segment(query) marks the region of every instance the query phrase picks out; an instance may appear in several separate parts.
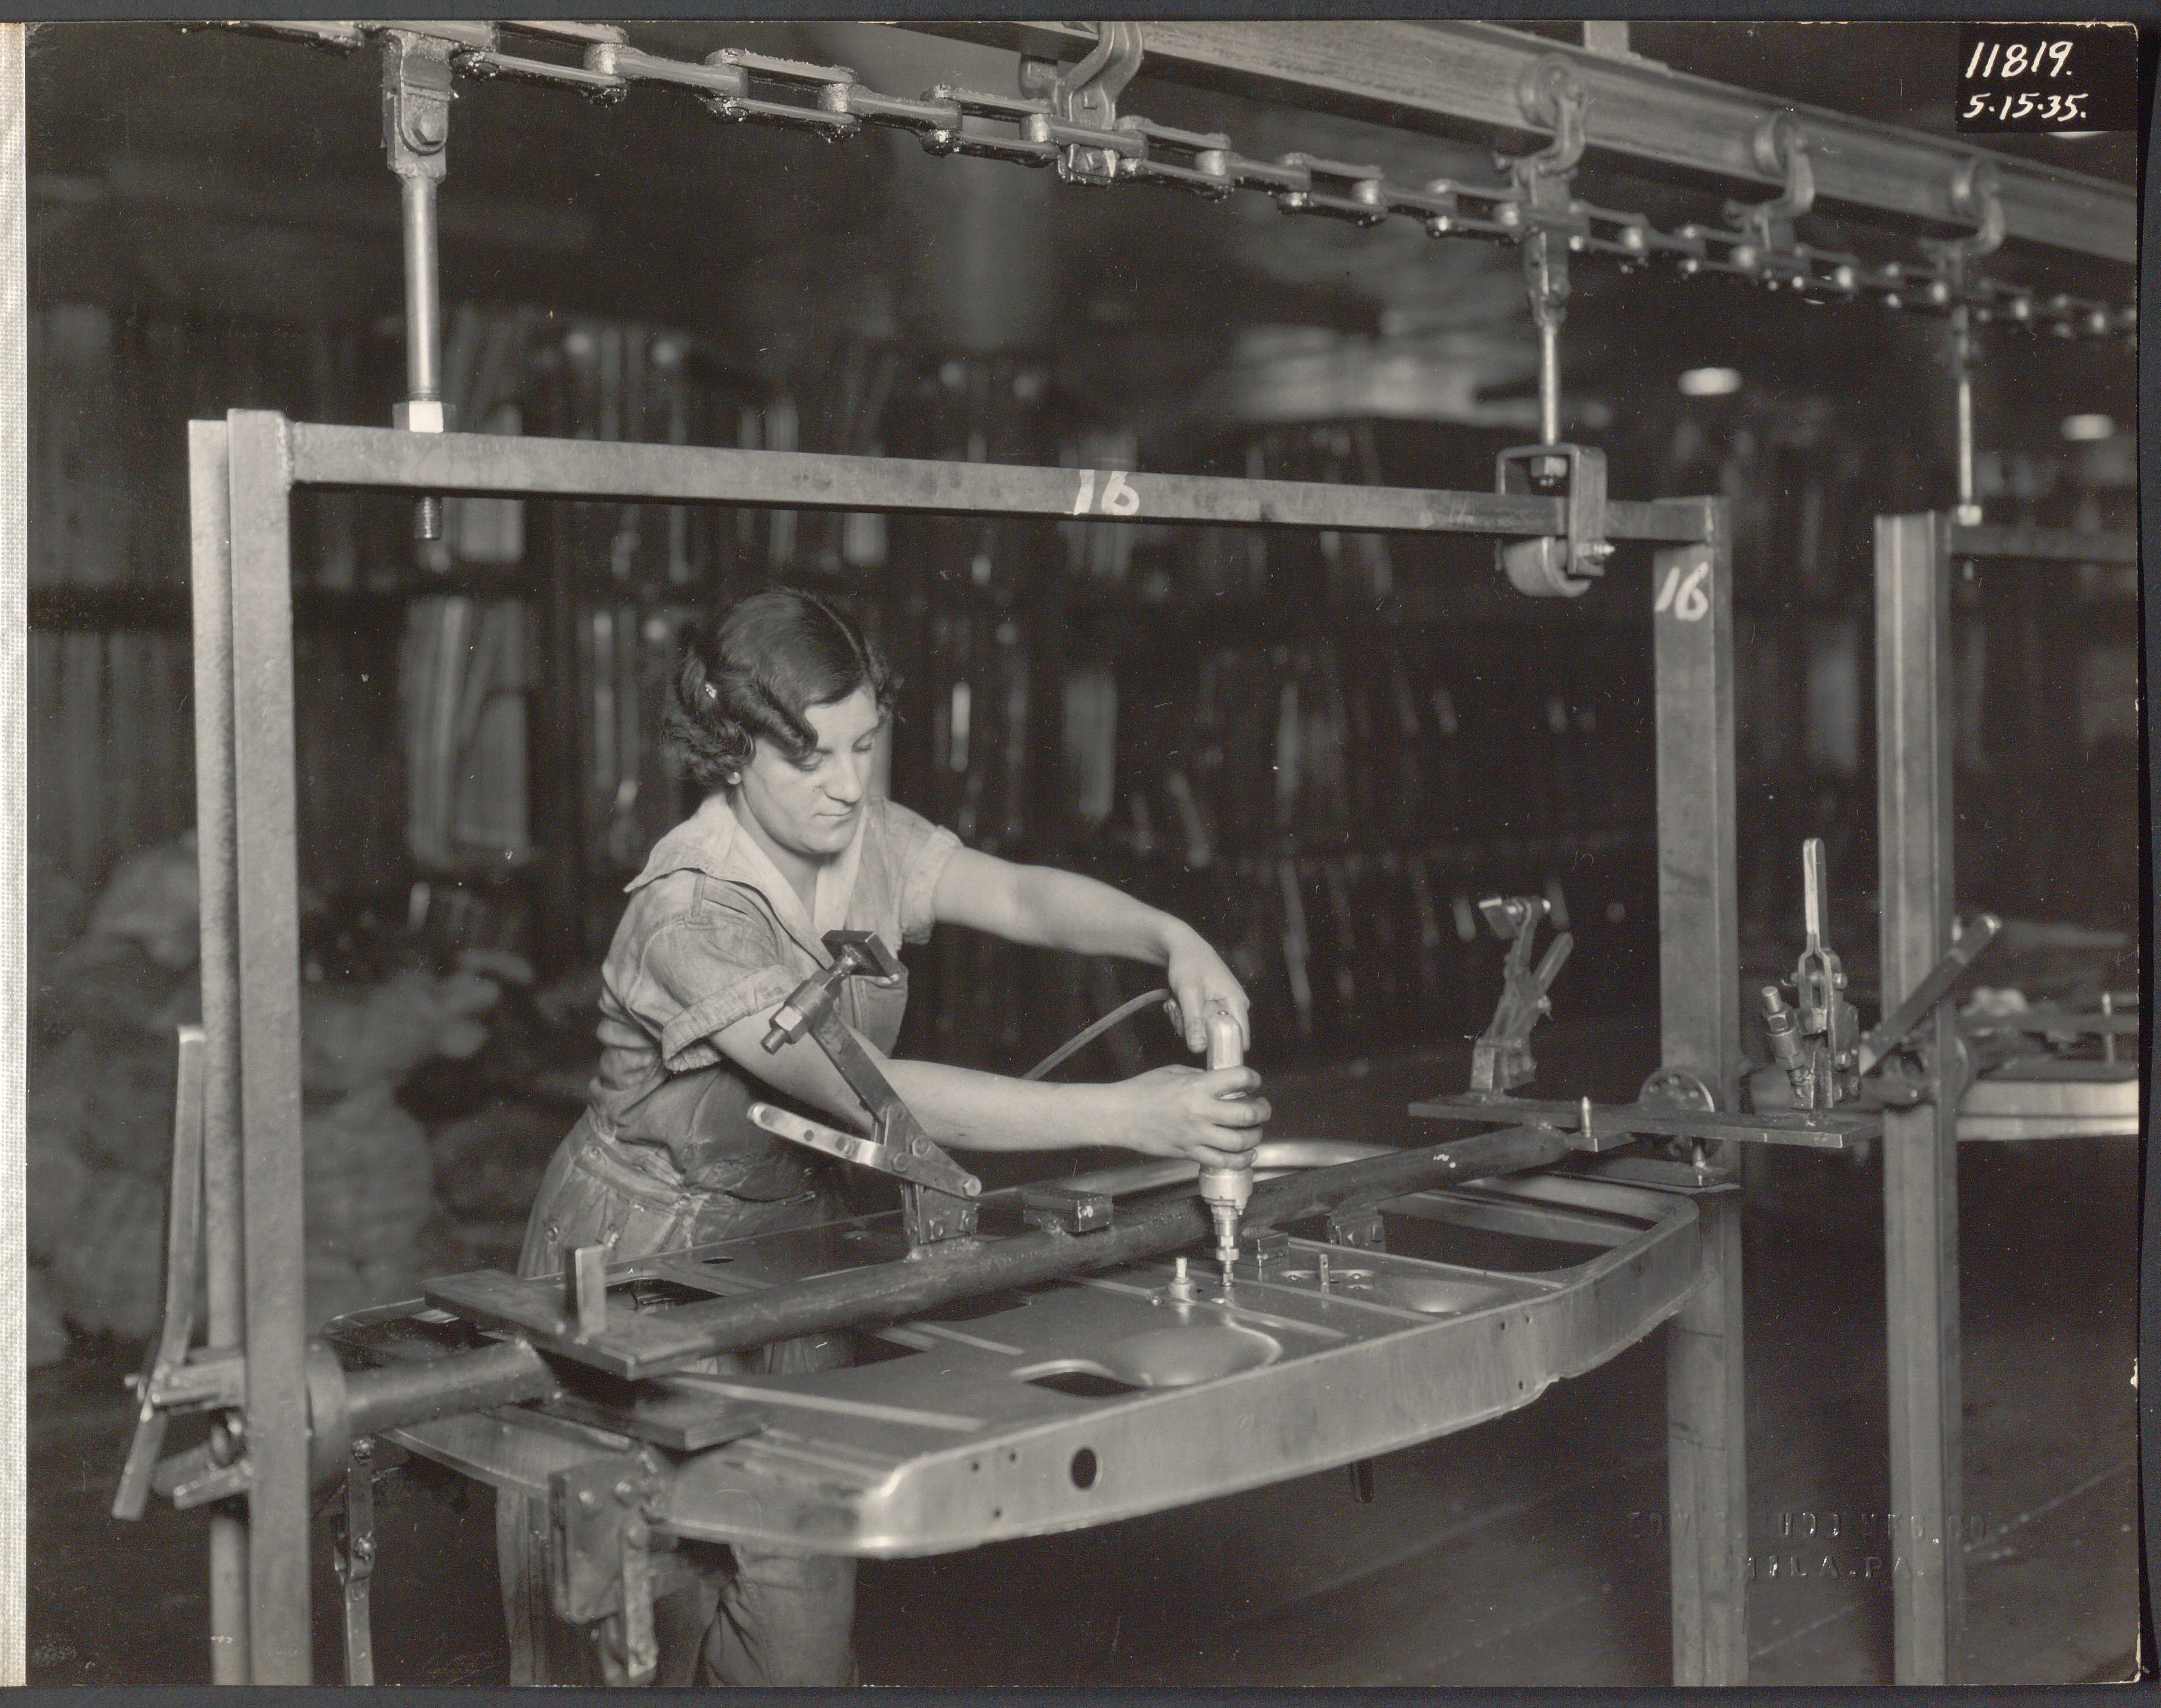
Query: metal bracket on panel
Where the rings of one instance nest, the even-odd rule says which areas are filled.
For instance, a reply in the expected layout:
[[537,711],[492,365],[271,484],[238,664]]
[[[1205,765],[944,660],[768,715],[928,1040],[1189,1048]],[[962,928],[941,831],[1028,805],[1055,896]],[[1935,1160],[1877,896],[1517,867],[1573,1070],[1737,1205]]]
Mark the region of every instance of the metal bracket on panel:
[[1327,1239],[1330,1243],[1361,1250],[1387,1251],[1387,1235],[1383,1220],[1377,1204],[1349,1200],[1330,1212],[1326,1223]]
[[1267,1282],[1275,1278],[1287,1264],[1291,1255],[1289,1237],[1281,1230],[1271,1228],[1242,1233],[1240,1256],[1232,1266],[1234,1278]]
[[1108,1227],[1113,1220],[1115,1201],[1109,1195],[1057,1187],[1029,1185],[1021,1189],[1023,1219],[1029,1226],[1046,1231],[1054,1230],[1078,1236]]
[[550,1600],[558,1616],[574,1625],[592,1626],[606,1680],[612,1685],[650,1683],[659,1666],[653,1604],[679,1586],[670,1539],[656,1530],[666,1513],[667,1481],[663,1466],[649,1451],[605,1457],[554,1473],[549,1487]]
[[1605,560],[1614,549],[1605,538],[1606,469],[1603,453],[1587,447],[1552,442],[1503,450],[1497,460],[1497,492],[1560,497],[1565,503],[1562,534],[1503,541],[1497,549],[1501,565],[1510,584],[1518,591],[1534,597],[1580,597],[1604,571]]

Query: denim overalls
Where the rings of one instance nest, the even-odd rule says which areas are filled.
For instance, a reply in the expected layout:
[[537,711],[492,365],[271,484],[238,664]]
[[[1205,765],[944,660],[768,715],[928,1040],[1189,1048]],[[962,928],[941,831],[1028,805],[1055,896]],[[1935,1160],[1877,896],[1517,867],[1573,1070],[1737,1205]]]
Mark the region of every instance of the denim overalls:
[[[724,1057],[712,1039],[736,1021],[772,1008],[825,963],[821,934],[836,928],[872,930],[893,947],[929,936],[936,880],[959,841],[898,804],[867,799],[854,841],[820,874],[810,912],[717,794],[659,842],[638,877],[603,968],[598,1034],[603,1052],[588,1102],[548,1169],[529,1221],[518,1268],[526,1276],[560,1273],[575,1247],[604,1243],[616,1261],[822,1220],[845,1212],[832,1164],[750,1124],[749,1103],[789,1101]],[[655,1606],[662,1685],[832,1685],[851,1682],[852,1559],[682,1544],[682,1558],[700,1560],[701,1584]],[[508,1494],[498,1496],[498,1550],[514,1685],[603,1683],[595,1632],[563,1625],[548,1604],[545,1502]],[[842,1018],[880,1050],[893,1049],[906,1003],[906,976],[892,989],[851,979],[839,993]],[[845,1336],[815,1336],[712,1361],[714,1368],[799,1372],[847,1362]]]

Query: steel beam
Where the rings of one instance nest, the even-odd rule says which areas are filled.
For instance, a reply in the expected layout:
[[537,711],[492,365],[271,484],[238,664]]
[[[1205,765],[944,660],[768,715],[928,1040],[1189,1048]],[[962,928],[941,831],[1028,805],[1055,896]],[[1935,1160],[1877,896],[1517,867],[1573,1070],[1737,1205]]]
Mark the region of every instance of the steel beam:
[[310,1678],[308,1415],[304,1371],[305,1319],[304,1192],[300,1121],[294,680],[291,615],[289,424],[273,412],[234,411],[228,416],[233,836],[239,1032],[239,1073],[249,1465],[248,1625],[251,1683],[305,1685]]
[[[212,1350],[236,1350],[243,1343],[245,1289],[242,1238],[242,1174],[239,1148],[239,994],[233,759],[232,627],[228,430],[225,422],[190,423],[190,581],[200,945],[199,963],[205,1044],[205,1163],[203,1245],[207,1297],[206,1346]],[[246,1525],[237,1513],[221,1504],[208,1519],[211,1681],[218,1685],[248,1683]]]
[[[1733,645],[1730,535],[1723,503],[1697,499],[1705,543],[1656,553],[1652,581],[1660,904],[1662,1065],[1699,1076],[1723,1111],[1738,1107],[1740,979],[1736,853]],[[1747,1677],[1746,1455],[1740,1222],[1733,1199],[1713,1196],[1703,1201],[1702,1284],[1669,1329],[1668,1409],[1674,1682],[1686,1685],[1743,1685]]]
[[2138,537],[2134,532],[2067,529],[1950,525],[1945,535],[1948,556],[2006,559],[2032,562],[2101,563],[2135,565],[2139,560]]
[[[1914,1036],[1932,1062],[1930,1098],[1914,1109],[1885,1112],[1884,1174],[1891,1509],[1894,1520],[1893,1587],[1896,1684],[1939,1685],[1955,1681],[1962,1613],[1961,1351],[1955,1110],[1962,1087],[1944,1078],[1955,1039],[1955,1016],[1940,1006]],[[1876,520],[1877,699],[1882,997],[1887,1008],[1903,999],[1950,948],[1953,908],[1953,708],[1946,518],[1922,513]]]
[[[1564,503],[1554,498],[1288,482],[452,433],[440,435],[294,423],[289,426],[293,484],[391,488],[425,492],[741,504],[794,509],[882,511],[1144,522],[1253,524],[1355,531],[1536,535],[1562,532]],[[1606,530],[1612,539],[1685,541],[1700,538],[1699,512],[1685,501],[1609,503]]]
[[[1995,164],[2008,237],[2130,265],[2137,261],[2137,197],[2129,187],[1820,108],[1795,105],[1643,60],[1622,59],[1482,22],[1328,21],[1153,22],[1143,24],[1147,75],[1404,128],[1446,132],[1496,128],[1546,134],[1527,118],[1518,92],[1525,72],[1541,58],[1568,60],[1589,100],[1583,126],[1588,148],[1638,165],[1685,171],[1778,190],[1783,182],[1757,163],[1753,143],[1758,128],[1782,109],[1796,112],[1809,139],[1818,198],[1945,227],[1971,228],[1976,220],[1953,202],[1953,176],[1979,155]],[[1095,44],[1091,24],[911,22],[906,28],[1069,60]]]

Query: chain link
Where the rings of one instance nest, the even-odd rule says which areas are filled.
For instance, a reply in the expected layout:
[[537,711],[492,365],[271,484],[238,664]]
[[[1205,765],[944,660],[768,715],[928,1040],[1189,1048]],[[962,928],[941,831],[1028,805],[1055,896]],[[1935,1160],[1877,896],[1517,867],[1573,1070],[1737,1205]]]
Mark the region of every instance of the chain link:
[[[1789,239],[1790,225],[1734,206],[1730,226],[1690,223],[1664,232],[1643,214],[1606,208],[1570,196],[1541,204],[1518,185],[1471,185],[1438,178],[1417,189],[1391,182],[1379,169],[1292,152],[1273,160],[1243,155],[1223,133],[1189,132],[1126,113],[1105,128],[1058,116],[1051,101],[940,85],[913,99],[874,91],[850,70],[725,48],[695,63],[644,53],[616,25],[549,21],[480,23],[435,19],[409,30],[450,40],[456,67],[469,75],[565,87],[604,104],[620,101],[636,83],[688,90],[724,120],[799,128],[837,141],[872,125],[913,133],[928,151],[1054,169],[1080,182],[1154,184],[1219,201],[1238,190],[1268,194],[1284,213],[1322,216],[1368,229],[1396,216],[1418,221],[1430,235],[1521,242],[1541,231],[1562,237],[1569,252],[1611,257],[1628,270],[1659,260],[1685,277],[1721,273],[1821,301],[1876,301],[1889,308],[1942,313],[1963,305],[1975,320],[2036,326],[2065,337],[2134,333],[2136,306],[2033,289],[1983,277],[1949,253],[1956,246],[1924,242],[1928,261],[1877,263]],[[232,21],[222,27],[304,40],[336,51],[350,51],[388,26],[373,22]],[[584,49],[578,64],[502,52],[504,34]],[[1091,150],[1108,170],[1079,174],[1068,166],[1072,149]]]

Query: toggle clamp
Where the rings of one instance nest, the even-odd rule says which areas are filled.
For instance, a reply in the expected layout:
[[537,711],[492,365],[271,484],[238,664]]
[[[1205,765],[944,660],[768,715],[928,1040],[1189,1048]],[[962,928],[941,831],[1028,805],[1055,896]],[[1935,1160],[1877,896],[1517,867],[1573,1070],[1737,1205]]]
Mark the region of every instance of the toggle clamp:
[[1493,897],[1480,901],[1479,910],[1493,933],[1510,945],[1504,963],[1502,992],[1487,1028],[1474,1044],[1471,1090],[1473,1095],[1501,1096],[1535,1077],[1536,1067],[1528,1047],[1529,1034],[1539,1018],[1551,1010],[1549,990],[1572,950],[1573,936],[1564,930],[1554,937],[1534,971],[1529,962],[1539,922],[1550,914],[1552,903],[1546,897]]
[[981,1184],[931,1141],[837,1011],[837,994],[848,978],[862,977],[887,987],[898,981],[903,968],[893,951],[870,931],[836,930],[821,940],[832,961],[800,984],[778,1008],[763,1047],[772,1054],[808,1036],[824,1051],[872,1117],[872,1133],[867,1140],[763,1103],[752,1104],[749,1116],[761,1127],[791,1142],[893,1175],[902,1182],[903,1229],[911,1250],[975,1235]]

